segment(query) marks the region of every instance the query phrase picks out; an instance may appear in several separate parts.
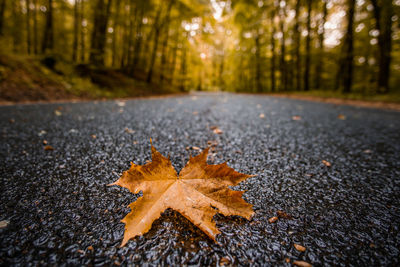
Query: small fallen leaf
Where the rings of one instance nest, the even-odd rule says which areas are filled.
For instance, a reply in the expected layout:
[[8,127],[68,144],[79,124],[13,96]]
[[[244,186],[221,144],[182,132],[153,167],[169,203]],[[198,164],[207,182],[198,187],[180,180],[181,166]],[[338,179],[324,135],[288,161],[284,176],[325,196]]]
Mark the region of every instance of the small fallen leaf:
[[261,118],[265,118],[265,114],[262,113],[258,116]]
[[125,128],[125,132],[129,133],[130,134],[134,134],[135,132],[135,131],[129,128]]
[[119,107],[123,107],[127,104],[125,102],[121,101],[117,101],[116,103]]
[[55,110],[54,113],[56,116],[61,116],[62,114],[59,110]]
[[304,261],[293,261],[293,264],[300,267],[311,267],[313,266],[309,263]]
[[195,150],[200,150],[200,148],[196,146],[192,146],[192,149]]
[[300,116],[292,116],[292,120],[298,121],[302,119],[301,118]]
[[38,134],[38,136],[41,136],[46,134],[47,132],[43,130],[41,130]]
[[277,213],[278,218],[291,219],[292,219],[292,216],[284,212],[285,211],[278,210]]
[[134,146],[135,145],[138,144],[138,141],[133,141]]
[[275,216],[268,219],[269,224],[270,223],[275,223],[278,219],[279,218]]
[[15,123],[15,120],[13,119],[9,119],[9,121],[11,124]]
[[219,265],[222,266],[229,265],[230,261],[230,259],[226,257],[222,257],[224,258],[221,258]]
[[337,118],[341,120],[345,120],[346,118],[346,116],[342,114],[339,114]]
[[121,246],[125,245],[130,239],[149,231],[154,221],[160,217],[162,212],[169,208],[176,210],[198,227],[213,240],[216,241],[216,237],[220,232],[212,218],[217,212],[226,216],[237,215],[250,219],[253,215],[252,205],[242,199],[243,191],[233,191],[228,187],[237,185],[251,176],[237,172],[225,163],[216,165],[207,165],[208,148],[203,150],[198,156],[190,158],[186,166],[177,174],[169,159],[163,156],[151,145],[152,161],[144,165],[136,165],[132,163],[130,169],[124,172],[120,178],[113,185],[118,185],[126,188],[134,194],[143,193],[137,200],[129,205],[131,212],[121,221],[125,223],[125,232]]
[[369,149],[367,149],[362,152],[368,154],[372,153],[373,152]]
[[46,145],[48,144],[48,141],[47,140],[43,140],[43,144]]
[[50,145],[46,145],[44,148],[45,151],[50,151],[55,149]]
[[199,112],[195,111],[191,114],[196,115],[198,115],[198,113]]
[[289,258],[285,258],[285,262],[288,263],[290,263],[290,259]]
[[97,137],[97,136],[93,134],[91,135],[92,139],[96,139]]
[[89,246],[87,249],[87,250],[92,251],[94,250],[93,246]]
[[7,227],[10,222],[7,220],[4,220],[0,221],[0,229],[2,229],[6,227]]
[[303,246],[298,244],[294,244],[295,249],[301,252],[305,252],[306,250],[307,249]]
[[331,163],[325,160],[322,160],[322,162],[325,166],[330,167],[331,167]]
[[221,134],[224,132],[216,126],[212,126],[211,128],[210,126],[211,130],[214,130],[212,131],[216,134]]

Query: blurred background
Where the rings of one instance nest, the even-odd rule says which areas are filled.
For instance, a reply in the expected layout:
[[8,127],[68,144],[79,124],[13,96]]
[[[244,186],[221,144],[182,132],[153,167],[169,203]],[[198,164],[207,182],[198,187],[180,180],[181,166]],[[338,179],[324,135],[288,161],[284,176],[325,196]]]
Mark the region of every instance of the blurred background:
[[293,94],[400,102],[400,30],[399,26],[400,0],[233,0],[229,1],[209,0],[0,0],[0,101],[10,101],[128,97],[194,91],[224,91],[237,92]]

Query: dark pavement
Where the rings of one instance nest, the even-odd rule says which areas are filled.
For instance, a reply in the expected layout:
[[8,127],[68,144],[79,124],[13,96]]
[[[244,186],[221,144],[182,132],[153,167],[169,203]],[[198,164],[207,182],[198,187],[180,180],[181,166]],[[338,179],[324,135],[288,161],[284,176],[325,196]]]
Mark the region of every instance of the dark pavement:
[[[325,104],[264,96],[223,94],[200,94],[184,96],[141,100],[0,106],[0,182],[1,186],[0,209],[0,265],[122,265],[133,264],[202,266],[207,265],[292,265],[286,261],[302,260],[314,265],[393,266],[400,264],[400,112]],[[179,171],[189,158],[189,153],[199,153],[193,147],[205,148],[210,140],[215,144],[208,163],[220,163],[224,161],[240,172],[257,175],[241,183],[236,189],[246,190],[245,199],[254,206],[256,214],[251,221],[236,217],[217,215],[215,219],[222,233],[218,236],[219,246],[179,214],[170,210],[166,211],[147,234],[130,241],[125,247],[119,249],[125,225],[119,222],[130,210],[126,206],[137,198],[124,188],[105,186],[116,180],[123,171],[129,168],[131,160],[140,165],[150,159],[150,137],[158,150],[165,155],[170,155],[173,164]],[[291,215],[292,219],[280,219],[274,223],[267,222],[279,209]],[[299,244],[307,248],[305,252],[298,252],[292,244]],[[211,130],[214,125],[224,132],[218,135]],[[55,149],[45,151],[44,140]],[[321,160],[329,161],[331,167],[326,166]]]

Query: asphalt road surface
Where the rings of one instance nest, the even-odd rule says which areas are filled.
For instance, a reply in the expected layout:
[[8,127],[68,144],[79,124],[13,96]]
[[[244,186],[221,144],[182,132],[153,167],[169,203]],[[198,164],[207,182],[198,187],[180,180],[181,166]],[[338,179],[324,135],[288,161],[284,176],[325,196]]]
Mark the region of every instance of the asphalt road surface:
[[[21,105],[0,107],[0,187],[0,265],[140,265],[145,264],[165,266],[182,265],[192,266],[217,265],[290,265],[295,261],[304,261],[314,265],[369,265],[398,266],[400,262],[400,112],[326,104],[265,96],[222,94],[200,94],[175,97],[118,101]],[[220,163],[227,161],[228,165],[243,173],[258,175],[241,183],[236,189],[246,190],[245,199],[254,206],[255,215],[251,221],[242,218],[218,215],[214,217],[221,232],[217,245],[176,211],[168,210],[155,222],[149,232],[128,242],[124,248],[119,247],[123,236],[124,224],[119,222],[129,211],[127,205],[139,197],[120,187],[106,187],[134,162],[141,165],[151,158],[149,138],[163,155],[170,155],[173,164],[178,171],[186,164],[190,153],[195,154],[212,143],[213,148],[208,163]],[[280,210],[291,216],[269,224],[268,219],[276,215]],[[297,251],[293,244],[299,244],[307,249],[303,252]],[[221,135],[214,132],[215,126],[222,130]],[[44,148],[46,142],[53,150]]]

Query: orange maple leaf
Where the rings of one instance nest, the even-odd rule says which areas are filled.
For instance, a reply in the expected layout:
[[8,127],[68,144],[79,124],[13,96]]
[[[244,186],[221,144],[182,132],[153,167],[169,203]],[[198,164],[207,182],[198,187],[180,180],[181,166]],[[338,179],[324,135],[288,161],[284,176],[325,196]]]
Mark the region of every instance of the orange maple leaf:
[[233,191],[227,186],[234,186],[252,176],[237,172],[225,163],[216,165],[207,165],[208,148],[195,157],[191,157],[187,164],[178,175],[168,158],[164,157],[151,144],[152,161],[144,165],[136,165],[132,163],[130,169],[123,174],[113,185],[118,185],[129,189],[132,193],[136,194],[142,191],[144,195],[129,205],[131,211],[121,222],[125,222],[125,232],[121,246],[125,245],[130,239],[149,231],[153,222],[168,208],[176,210],[198,227],[216,242],[216,237],[220,232],[216,227],[213,217],[218,212],[226,216],[237,215],[250,219],[254,213],[251,205],[242,199],[243,191]]

